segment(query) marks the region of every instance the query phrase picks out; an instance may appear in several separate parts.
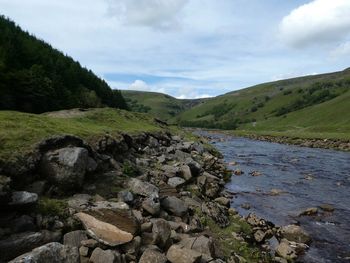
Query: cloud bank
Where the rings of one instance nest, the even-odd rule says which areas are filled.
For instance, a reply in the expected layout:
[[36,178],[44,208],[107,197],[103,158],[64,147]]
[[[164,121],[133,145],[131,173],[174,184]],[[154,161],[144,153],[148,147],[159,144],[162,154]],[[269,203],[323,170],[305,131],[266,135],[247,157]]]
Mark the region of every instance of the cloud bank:
[[282,40],[289,45],[297,48],[313,45],[318,45],[326,43],[343,41],[350,33],[350,0],[315,0],[291,11],[290,14],[284,17],[280,25],[280,31]]

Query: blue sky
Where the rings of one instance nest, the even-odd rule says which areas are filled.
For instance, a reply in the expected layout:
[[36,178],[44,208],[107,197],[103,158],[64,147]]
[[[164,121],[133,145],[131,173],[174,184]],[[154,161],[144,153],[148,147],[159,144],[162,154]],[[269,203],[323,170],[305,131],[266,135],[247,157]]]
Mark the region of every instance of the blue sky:
[[77,0],[73,1],[21,0],[0,0],[0,13],[9,17],[25,29],[69,55],[107,81],[112,88],[142,90],[163,92],[179,98],[194,98],[214,96],[256,84],[290,77],[335,71],[350,67],[350,0],[180,0]]

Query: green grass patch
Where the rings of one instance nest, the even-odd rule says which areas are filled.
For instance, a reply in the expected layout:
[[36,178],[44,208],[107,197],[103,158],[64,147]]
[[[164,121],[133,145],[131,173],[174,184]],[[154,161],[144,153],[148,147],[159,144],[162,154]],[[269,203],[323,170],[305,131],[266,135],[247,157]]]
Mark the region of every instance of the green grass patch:
[[113,135],[122,132],[130,133],[128,134],[143,132],[155,132],[164,129],[157,124],[152,117],[145,114],[128,112],[126,111],[108,108],[102,108],[100,109],[93,109],[77,114],[72,114],[66,113],[62,114],[59,112],[51,114],[42,114],[38,115],[11,111],[0,111],[0,141],[1,145],[0,152],[0,159],[5,160],[21,155],[32,150],[34,145],[44,139],[57,135],[61,135],[68,134],[77,136],[88,141],[93,139],[101,135],[108,134]]
[[67,202],[66,200],[58,199],[53,199],[45,197],[41,197],[39,200],[37,208],[37,212],[45,216],[59,216],[60,218],[64,218],[68,216],[69,214],[67,210]]

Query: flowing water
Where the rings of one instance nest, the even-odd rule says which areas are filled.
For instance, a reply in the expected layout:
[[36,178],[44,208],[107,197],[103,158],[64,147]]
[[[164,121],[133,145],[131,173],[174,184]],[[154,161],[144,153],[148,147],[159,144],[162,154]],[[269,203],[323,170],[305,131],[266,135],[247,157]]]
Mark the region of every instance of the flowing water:
[[[306,148],[302,147],[278,144],[228,136],[222,134],[212,133],[207,135],[213,138],[212,142],[223,155],[231,170],[241,169],[244,173],[240,176],[233,176],[231,181],[226,186],[228,190],[235,193],[235,197],[230,205],[235,208],[243,215],[253,212],[277,225],[285,225],[293,223],[298,223],[311,234],[313,241],[307,253],[301,258],[301,262],[323,263],[350,262],[350,153],[330,150]],[[326,212],[319,208],[317,216],[298,216],[300,212],[310,207],[318,207],[324,204],[328,204],[334,207],[334,212]],[[253,171],[261,172],[261,176],[250,176]],[[249,204],[251,208],[247,210],[242,208],[242,204]],[[276,195],[271,195],[271,191],[276,192],[283,192]],[[233,165],[233,161],[238,163]]]

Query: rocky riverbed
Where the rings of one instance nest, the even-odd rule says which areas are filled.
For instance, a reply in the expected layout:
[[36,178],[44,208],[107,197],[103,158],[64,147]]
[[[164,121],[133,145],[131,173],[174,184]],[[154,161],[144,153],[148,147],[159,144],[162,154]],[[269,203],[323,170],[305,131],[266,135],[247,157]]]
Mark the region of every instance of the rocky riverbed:
[[[117,136],[105,136],[89,144],[78,138],[70,136],[52,138],[39,144],[34,151],[22,159],[1,166],[0,187],[0,262],[92,262],[99,263],[140,262],[165,263],[218,262],[284,262],[295,259],[307,249],[311,237],[300,227],[294,224],[280,228],[252,213],[243,218],[230,205],[232,194],[224,189],[225,182],[231,175],[217,151],[199,140],[189,141],[182,137],[163,132],[154,134],[145,133],[132,136],[121,134]],[[271,241],[276,249],[272,250]]]

